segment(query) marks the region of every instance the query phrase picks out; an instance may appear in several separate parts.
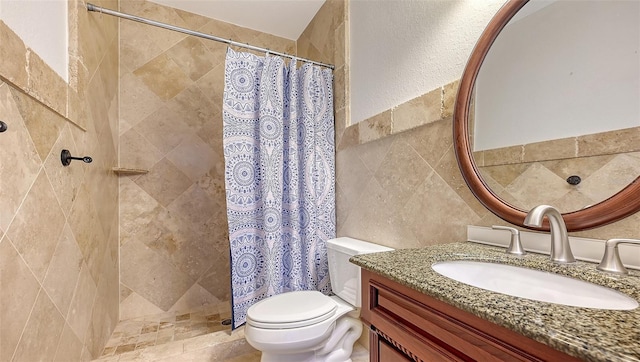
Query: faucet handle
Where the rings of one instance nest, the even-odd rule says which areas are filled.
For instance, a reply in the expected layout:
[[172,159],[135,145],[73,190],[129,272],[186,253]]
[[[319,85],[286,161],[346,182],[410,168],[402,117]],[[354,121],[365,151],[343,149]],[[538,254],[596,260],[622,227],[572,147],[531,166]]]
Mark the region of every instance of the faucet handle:
[[511,238],[509,246],[505,252],[509,254],[520,255],[525,255],[526,253],[522,245],[520,238],[520,231],[517,229],[512,227],[493,225],[491,229],[500,230],[506,230],[511,232]]
[[605,250],[604,255],[601,262],[596,269],[603,271],[619,274],[628,274],[628,271],[621,261],[618,250],[618,244],[635,244],[640,245],[640,240],[634,239],[610,239],[605,242]]

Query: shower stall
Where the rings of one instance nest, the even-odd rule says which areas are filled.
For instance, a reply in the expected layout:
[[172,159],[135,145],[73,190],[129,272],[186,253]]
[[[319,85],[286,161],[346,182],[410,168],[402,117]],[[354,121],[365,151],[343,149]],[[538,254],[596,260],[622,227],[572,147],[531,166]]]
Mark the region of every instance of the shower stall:
[[[335,52],[333,37],[319,37],[318,34],[336,31],[311,24],[297,42],[166,7],[150,2],[121,2],[117,16],[131,14],[134,21],[120,20],[120,117],[119,132],[120,216],[120,321],[137,321],[149,316],[198,316],[199,327],[191,330],[191,335],[219,330],[219,323],[230,317],[230,256],[226,204],[222,128],[222,102],[227,44],[210,39],[232,39],[231,44],[251,44],[249,50],[261,56],[265,54],[252,48],[266,48],[273,54],[281,53],[312,57],[319,61],[333,62]],[[321,18],[330,21],[336,14],[343,14],[344,1],[327,3],[319,13]],[[335,97],[344,100],[342,88]],[[100,14],[101,8],[96,6],[92,10]],[[149,22],[137,16],[154,19]],[[197,28],[197,33],[184,30]]]

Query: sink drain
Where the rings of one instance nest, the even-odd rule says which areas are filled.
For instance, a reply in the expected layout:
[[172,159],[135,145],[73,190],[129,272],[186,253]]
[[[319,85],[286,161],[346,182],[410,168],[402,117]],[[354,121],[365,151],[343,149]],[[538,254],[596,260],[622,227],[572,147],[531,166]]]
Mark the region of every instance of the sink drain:
[[231,325],[231,319],[225,319],[221,321],[221,324],[226,326],[227,325]]

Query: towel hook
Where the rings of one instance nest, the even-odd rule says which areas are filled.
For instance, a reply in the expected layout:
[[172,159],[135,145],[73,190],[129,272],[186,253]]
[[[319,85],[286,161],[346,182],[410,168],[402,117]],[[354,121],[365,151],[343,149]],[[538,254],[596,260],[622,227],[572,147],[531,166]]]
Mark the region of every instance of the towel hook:
[[5,132],[8,128],[7,124],[5,122],[1,121],[0,122],[0,133]]
[[69,150],[63,149],[61,153],[61,161],[63,166],[69,166],[72,160],[80,160],[86,163],[90,163],[92,162],[92,158],[87,156],[83,157],[75,157],[71,156],[71,154]]

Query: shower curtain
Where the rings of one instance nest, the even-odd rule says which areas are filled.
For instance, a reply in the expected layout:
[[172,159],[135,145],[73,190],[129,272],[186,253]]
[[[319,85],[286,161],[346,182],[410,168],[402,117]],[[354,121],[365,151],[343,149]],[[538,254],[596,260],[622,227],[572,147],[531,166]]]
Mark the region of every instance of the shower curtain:
[[335,160],[332,70],[306,64],[297,69],[295,59],[287,66],[282,57],[270,56],[263,57],[227,49],[223,106],[223,143],[225,163],[225,180],[231,257],[232,319],[234,330],[245,322],[247,309],[256,302],[270,296],[290,291],[305,290],[318,290],[327,294],[330,289],[325,241],[335,236]]

